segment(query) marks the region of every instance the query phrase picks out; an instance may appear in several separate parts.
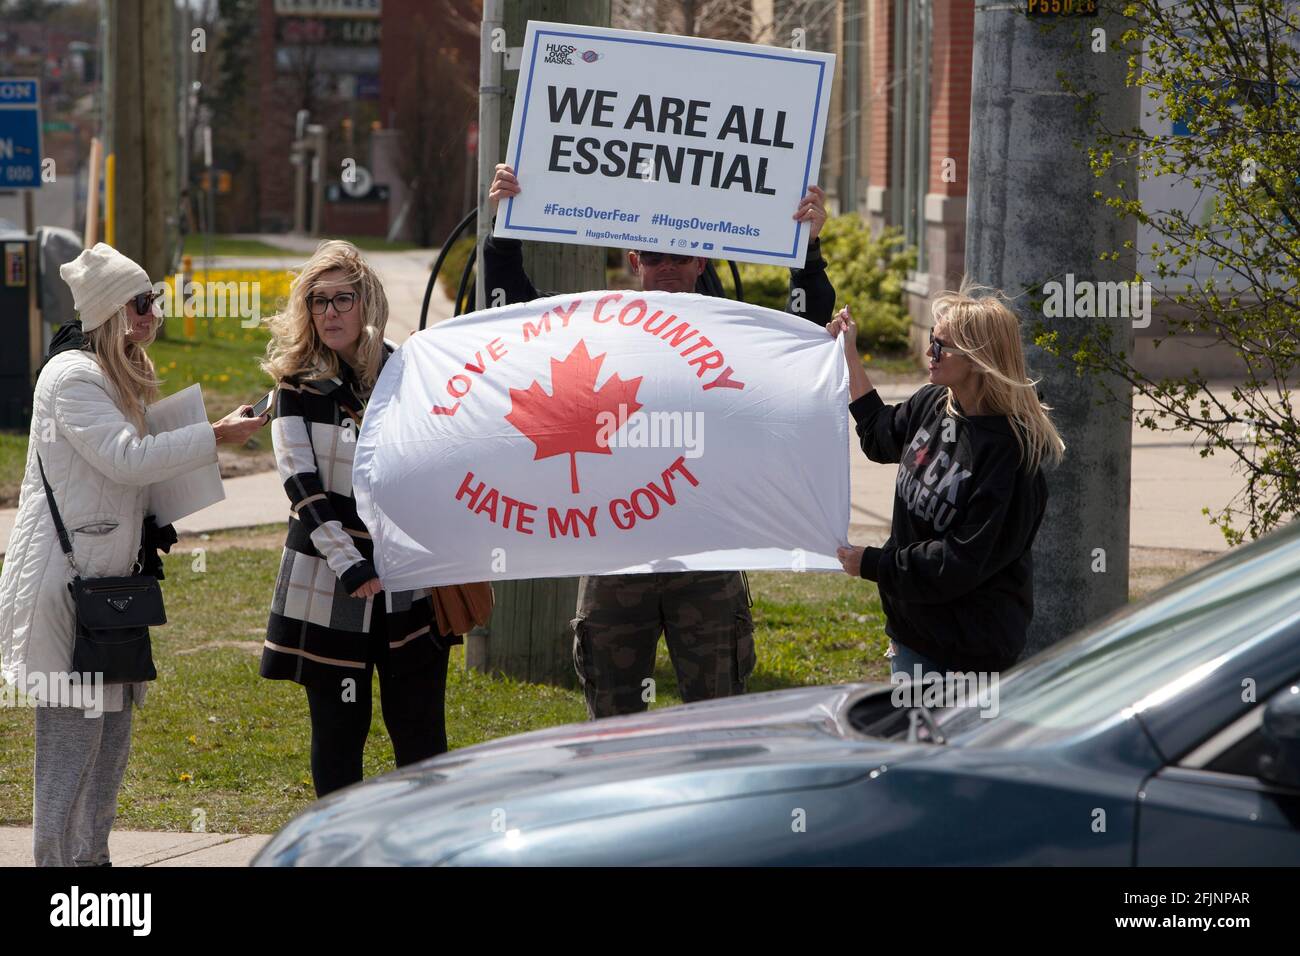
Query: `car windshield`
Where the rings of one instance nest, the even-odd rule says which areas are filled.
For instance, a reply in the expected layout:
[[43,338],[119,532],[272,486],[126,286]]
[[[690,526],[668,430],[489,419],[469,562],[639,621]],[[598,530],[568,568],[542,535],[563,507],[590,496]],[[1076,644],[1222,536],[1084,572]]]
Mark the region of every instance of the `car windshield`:
[[1031,745],[1105,721],[1127,717],[1183,691],[1212,673],[1231,655],[1300,620],[1300,521],[1234,552],[1119,611],[1004,674],[997,687],[995,716],[976,707],[949,708],[936,716],[945,738],[956,744],[986,746]]

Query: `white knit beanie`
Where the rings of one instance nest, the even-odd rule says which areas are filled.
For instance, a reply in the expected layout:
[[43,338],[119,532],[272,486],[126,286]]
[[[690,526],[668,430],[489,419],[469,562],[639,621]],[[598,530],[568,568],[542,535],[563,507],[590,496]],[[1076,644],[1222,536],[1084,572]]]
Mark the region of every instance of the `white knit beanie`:
[[83,331],[88,332],[100,326],[136,295],[152,291],[153,286],[143,268],[105,243],[100,242],[85,250],[73,261],[60,266],[60,274],[73,293],[74,306],[80,317]]

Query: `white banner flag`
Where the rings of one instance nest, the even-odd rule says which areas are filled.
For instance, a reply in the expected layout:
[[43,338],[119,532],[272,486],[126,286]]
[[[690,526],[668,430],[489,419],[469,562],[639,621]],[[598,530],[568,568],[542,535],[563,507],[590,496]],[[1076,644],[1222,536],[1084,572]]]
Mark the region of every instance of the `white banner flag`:
[[391,356],[376,385],[357,443],[353,480],[359,513],[374,539],[377,570],[386,589],[399,590],[454,583],[595,574],[740,569],[841,570],[834,549],[847,543],[849,504],[847,373],[841,345],[813,322],[760,307],[696,294],[601,291],[558,296],[457,317],[413,336]]

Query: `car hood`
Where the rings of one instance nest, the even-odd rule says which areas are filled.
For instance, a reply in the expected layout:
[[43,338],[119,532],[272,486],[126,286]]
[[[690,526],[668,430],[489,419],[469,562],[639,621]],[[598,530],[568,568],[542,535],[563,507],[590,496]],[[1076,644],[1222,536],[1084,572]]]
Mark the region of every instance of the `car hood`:
[[785,790],[835,786],[872,772],[874,748],[896,760],[902,750],[930,750],[866,738],[849,727],[846,713],[863,696],[889,690],[889,685],[855,684],[754,694],[546,729],[461,749],[332,794],[292,820],[267,846],[254,863],[271,865],[435,863],[512,830],[529,830],[615,814]]

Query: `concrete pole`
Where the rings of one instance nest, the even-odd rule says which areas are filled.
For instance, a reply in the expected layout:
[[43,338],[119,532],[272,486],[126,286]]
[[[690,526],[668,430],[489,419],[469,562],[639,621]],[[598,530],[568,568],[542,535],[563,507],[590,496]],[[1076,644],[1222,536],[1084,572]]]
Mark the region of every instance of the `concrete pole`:
[[[1125,87],[1125,54],[1108,48],[1124,29],[1118,16],[1105,12],[1094,18],[1054,19],[1051,33],[1023,14],[1023,4],[994,0],[976,0],[972,84],[970,166],[965,266],[969,277],[1013,295],[1024,333],[1029,366],[1067,446],[1064,464],[1046,473],[1050,500],[1033,549],[1035,612],[1025,656],[1032,655],[1127,602],[1132,404],[1100,406],[1102,383],[1082,378],[1031,344],[1031,325],[1039,319],[1068,338],[1108,324],[1121,348],[1132,342],[1132,326],[1129,318],[1044,318],[1030,300],[1042,302],[1044,283],[1073,274],[1075,281],[1131,281],[1135,266],[1132,254],[1101,263],[1099,253],[1122,250],[1124,241],[1135,239],[1135,226],[1093,198],[1093,191],[1107,186],[1090,172],[1085,152],[1071,144],[1092,140],[1091,126],[1059,84],[1057,70],[1064,70],[1079,88],[1098,94],[1097,108],[1109,129],[1138,126],[1139,91]],[[1092,53],[1093,30],[1105,30],[1106,49]]]
[[307,138],[309,147],[311,205],[308,229],[308,234],[314,237],[320,236],[323,219],[323,205],[325,198],[326,131],[324,125],[310,123],[307,127]]

